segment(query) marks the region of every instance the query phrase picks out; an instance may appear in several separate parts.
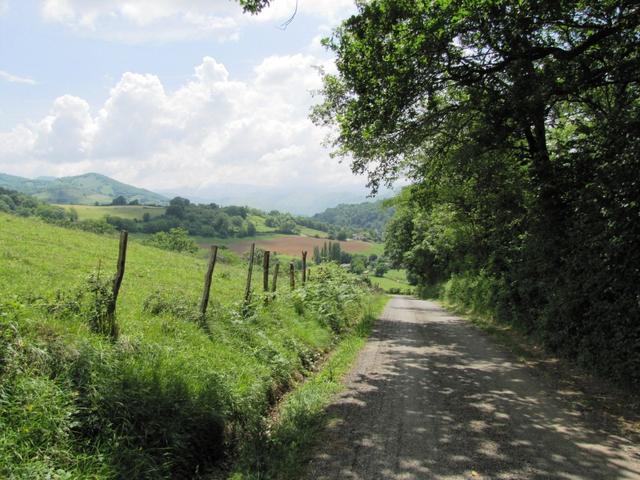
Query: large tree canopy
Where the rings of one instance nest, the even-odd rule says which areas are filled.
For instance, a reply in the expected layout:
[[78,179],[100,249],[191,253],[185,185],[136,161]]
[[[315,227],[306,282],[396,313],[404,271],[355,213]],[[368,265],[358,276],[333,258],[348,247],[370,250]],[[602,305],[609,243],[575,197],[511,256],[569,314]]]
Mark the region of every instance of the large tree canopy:
[[337,152],[352,155],[354,171],[369,173],[372,186],[393,177],[398,168],[415,156],[436,158],[464,136],[466,145],[472,138],[481,149],[504,148],[506,144],[529,158],[541,181],[546,181],[550,174],[547,127],[558,117],[559,102],[590,103],[589,94],[595,87],[610,86],[623,90],[640,76],[638,20],[638,2],[616,0],[588,1],[374,0],[359,3],[359,13],[343,23],[326,43],[337,56],[338,75],[325,77],[325,102],[316,108],[315,117],[318,122],[338,125],[339,131],[335,144]]
[[334,127],[334,152],[351,158],[354,171],[368,174],[373,189],[403,173],[415,182],[397,199],[397,213],[386,234],[387,253],[396,266],[408,268],[411,280],[421,285],[444,282],[453,297],[541,335],[551,347],[612,375],[640,384],[640,199],[640,29],[640,6],[637,1],[439,0],[375,0],[358,3],[358,13],[342,23],[325,43],[337,56],[337,74],[325,76],[322,102],[312,114],[317,123]]

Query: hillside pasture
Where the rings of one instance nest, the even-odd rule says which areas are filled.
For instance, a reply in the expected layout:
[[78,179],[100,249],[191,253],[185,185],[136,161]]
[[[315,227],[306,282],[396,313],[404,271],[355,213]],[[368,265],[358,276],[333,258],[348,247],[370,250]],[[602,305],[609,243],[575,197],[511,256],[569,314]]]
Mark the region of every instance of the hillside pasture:
[[[229,249],[240,255],[250,250],[251,243],[255,242],[256,247],[275,252],[279,254],[291,256],[298,256],[304,250],[312,254],[314,247],[322,248],[329,240],[320,238],[290,235],[291,236],[279,236],[274,238],[244,239],[240,241],[229,244]],[[376,249],[377,245],[372,243],[356,240],[350,240],[348,241],[339,241],[342,251],[349,253],[359,253],[364,254],[369,253]],[[337,240],[330,240],[333,242],[337,242]]]
[[373,285],[386,291],[397,290],[404,292],[413,292],[414,287],[409,284],[406,278],[406,270],[402,269],[392,269],[387,271],[383,277],[370,276],[369,278],[372,284]]
[[[0,407],[0,478],[155,478],[197,478],[202,472],[266,436],[262,422],[280,393],[294,386],[335,344],[336,336],[362,320],[373,297],[336,266],[308,292],[288,289],[288,282],[281,280],[277,295],[264,302],[261,285],[262,270],[254,267],[251,301],[243,302],[248,265],[232,255],[220,255],[214,272],[209,309],[204,317],[197,312],[207,260],[143,245],[132,236],[128,249],[125,275],[116,310],[119,338],[115,341],[96,330],[96,311],[101,305],[101,284],[109,288],[118,252],[117,235],[99,235],[58,227],[34,218],[24,218],[0,213]],[[302,311],[295,302],[309,294],[322,299],[332,312],[340,311],[339,324],[309,302]],[[340,302],[344,291],[358,301]]]
[[77,211],[79,220],[98,220],[103,218],[108,215],[134,220],[135,219],[142,220],[145,213],[149,213],[151,217],[156,217],[165,213],[167,207],[144,206],[140,205],[106,206],[72,205],[59,204],[55,206],[61,207],[67,210],[74,209]]

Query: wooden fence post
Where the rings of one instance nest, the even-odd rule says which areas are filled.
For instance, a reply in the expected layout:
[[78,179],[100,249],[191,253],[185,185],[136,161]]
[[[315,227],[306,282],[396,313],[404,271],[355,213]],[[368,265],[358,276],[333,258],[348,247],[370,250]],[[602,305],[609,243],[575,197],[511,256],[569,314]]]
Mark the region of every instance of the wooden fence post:
[[307,251],[302,251],[302,280],[303,286],[306,282],[306,274],[307,272],[306,265]]
[[250,295],[251,291],[251,284],[253,268],[254,257],[255,249],[255,243],[252,243],[250,252],[249,263],[248,273],[245,294],[245,302],[249,300]]
[[292,290],[295,289],[295,269],[294,264],[295,263],[291,262],[289,267],[290,281],[290,287]]
[[210,248],[210,256],[207,271],[205,275],[205,282],[200,304],[200,312],[202,317],[205,316],[208,304],[213,273],[215,265],[217,258],[218,247],[213,245]]
[[121,231],[119,246],[119,252],[117,264],[117,270],[116,275],[114,279],[113,290],[114,310],[115,312],[115,303],[117,299],[125,271],[126,257],[127,248],[128,240],[128,232],[125,230]]
[[274,271],[272,285],[272,292],[275,293],[277,288],[277,283],[279,268],[279,261],[276,260],[276,262],[274,266]]
[[113,339],[117,339],[118,334],[118,330],[115,318],[117,300],[125,271],[127,246],[128,242],[128,232],[124,229],[120,235],[119,250],[116,275],[115,275],[112,288],[112,296],[107,306],[105,319],[108,324],[100,328]]
[[269,290],[268,286],[269,280],[269,269],[270,255],[270,251],[264,251],[263,262],[263,290],[266,292],[270,291]]

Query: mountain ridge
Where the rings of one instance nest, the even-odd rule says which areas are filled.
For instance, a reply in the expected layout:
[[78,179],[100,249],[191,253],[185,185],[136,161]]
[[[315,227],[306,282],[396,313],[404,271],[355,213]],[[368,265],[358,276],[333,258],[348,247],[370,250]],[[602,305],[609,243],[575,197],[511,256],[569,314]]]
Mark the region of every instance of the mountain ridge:
[[[167,205],[170,198],[178,196],[186,198],[196,203],[216,203],[220,205],[244,205],[266,211],[277,210],[294,214],[310,216],[321,213],[339,204],[350,204],[371,203],[373,199],[368,198],[368,191],[363,188],[342,189],[308,184],[292,186],[269,186],[234,184],[217,184],[204,187],[182,188],[152,191],[121,182],[99,173],[91,172],[80,175],[59,177],[41,176],[33,179],[0,173],[0,187],[31,195],[47,203],[60,204],[77,204],[81,205],[108,204],[117,196],[124,196],[128,202],[135,200],[142,204]],[[383,190],[377,197],[384,198],[393,194],[392,190]]]
[[124,196],[129,202],[135,200],[143,204],[155,204],[166,205],[170,199],[160,194],[115,180],[105,175],[93,172],[89,172],[81,175],[60,177],[40,177],[33,179],[0,173],[0,186],[33,196],[48,203],[90,205],[96,203],[110,203],[115,197]]

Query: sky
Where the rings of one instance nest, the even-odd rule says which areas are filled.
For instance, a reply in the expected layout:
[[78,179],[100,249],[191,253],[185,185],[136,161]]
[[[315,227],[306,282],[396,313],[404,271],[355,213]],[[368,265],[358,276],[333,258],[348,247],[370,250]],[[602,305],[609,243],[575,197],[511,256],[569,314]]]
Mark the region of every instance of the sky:
[[257,17],[245,14],[233,0],[0,0],[0,172],[28,177],[65,176],[96,172],[151,190],[201,193],[224,184],[263,186],[273,188],[335,189],[365,191],[366,178],[352,175],[347,162],[339,163],[322,144],[328,132],[312,124],[308,117],[311,106],[320,100],[311,94],[322,86],[319,69],[334,70],[332,57],[319,43],[338,23],[356,11],[352,0],[298,0],[297,14],[285,29],[279,27],[296,11],[296,0],[277,0]]

